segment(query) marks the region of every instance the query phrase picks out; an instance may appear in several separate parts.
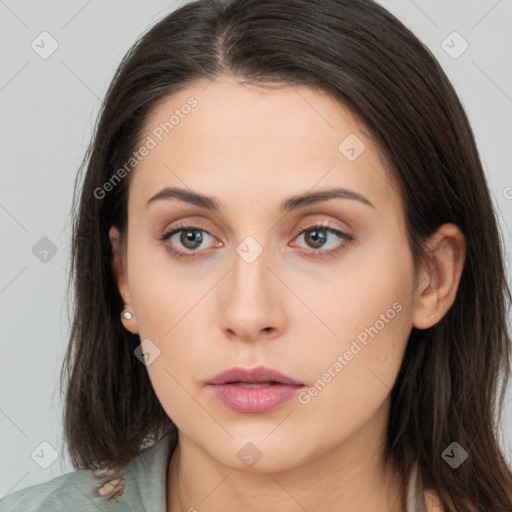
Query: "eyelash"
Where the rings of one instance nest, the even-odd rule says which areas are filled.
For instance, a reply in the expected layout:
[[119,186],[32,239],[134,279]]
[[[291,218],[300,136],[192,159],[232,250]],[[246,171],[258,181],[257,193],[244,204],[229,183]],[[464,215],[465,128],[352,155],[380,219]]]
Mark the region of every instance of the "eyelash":
[[[349,244],[354,241],[354,237],[337,229],[331,227],[327,224],[318,223],[313,225],[300,226],[298,229],[294,239],[306,232],[316,230],[329,232],[339,237]],[[165,242],[175,234],[184,231],[197,231],[205,233],[212,236],[209,232],[197,226],[188,224],[175,226],[171,231],[166,232],[159,238],[161,242]],[[312,249],[306,252],[306,257],[321,258],[327,258],[332,257],[345,248],[345,244],[342,244],[336,248],[326,251]],[[191,251],[187,252],[174,249],[170,245],[166,245],[166,249],[174,258],[188,258],[193,259],[197,257],[201,257],[200,251]]]

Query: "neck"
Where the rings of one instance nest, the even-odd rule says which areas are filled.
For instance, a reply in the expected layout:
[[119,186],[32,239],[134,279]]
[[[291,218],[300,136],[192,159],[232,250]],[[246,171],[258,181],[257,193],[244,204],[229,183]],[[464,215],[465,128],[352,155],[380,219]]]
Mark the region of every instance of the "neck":
[[398,474],[390,465],[384,467],[383,460],[384,438],[376,434],[372,440],[368,434],[379,430],[366,425],[346,441],[335,448],[327,447],[319,456],[309,455],[306,462],[285,471],[242,471],[222,465],[180,432],[179,442],[169,462],[167,512],[201,512],[249,510],[253,512],[266,512],[278,509],[282,512],[329,511],[358,512],[362,510],[378,510],[382,512],[403,512],[405,508],[405,490],[401,484]]

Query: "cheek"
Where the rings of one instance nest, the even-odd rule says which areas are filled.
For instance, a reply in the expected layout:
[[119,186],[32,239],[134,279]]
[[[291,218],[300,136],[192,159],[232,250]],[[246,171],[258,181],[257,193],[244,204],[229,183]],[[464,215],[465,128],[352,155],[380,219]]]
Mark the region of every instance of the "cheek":
[[337,271],[338,275],[331,275],[329,279],[325,279],[320,293],[310,293],[311,304],[321,315],[325,322],[331,329],[331,337],[337,350],[342,353],[349,349],[355,340],[362,348],[359,358],[364,351],[365,357],[391,358],[405,343],[412,323],[411,318],[413,299],[414,268],[411,255],[404,238],[397,235],[393,238],[386,236],[375,237],[370,243],[349,253]]
[[[300,422],[302,431],[306,432],[319,442],[318,449],[328,452],[335,445],[363,430],[386,404],[400,368],[410,329],[411,308],[409,304],[390,303],[386,297],[383,301],[364,302],[364,310],[354,309],[358,318],[341,316],[347,319],[345,326],[350,323],[353,327],[345,328],[341,321],[337,324],[340,333],[333,345],[324,343],[321,352],[304,351],[300,357],[308,363],[309,387],[305,388],[299,395],[294,413],[296,422]],[[388,311],[387,323],[379,318],[380,313],[386,315]],[[385,429],[385,420],[383,416],[381,427]],[[356,323],[363,327],[354,327]]]
[[[377,251],[365,253],[347,263],[345,278],[323,288],[322,297],[317,306],[323,304],[322,317],[334,333],[330,335],[326,343],[319,344],[313,353],[313,346],[301,356],[308,361],[310,387],[303,395],[302,403],[321,414],[321,410],[340,408],[344,425],[353,421],[354,426],[373,413],[382,403],[392,388],[399,370],[412,325],[413,287],[414,268],[407,247],[382,243]],[[347,420],[346,411],[350,411],[350,419]]]
[[[187,266],[173,261],[163,247],[158,246],[156,242],[145,240],[148,235],[141,232],[140,239],[145,241],[139,246],[135,244],[128,256],[128,273],[130,290],[133,308],[137,318],[137,325],[141,339],[148,338],[158,340],[171,335],[175,327],[193,311],[194,306],[212,285],[214,276],[198,278],[198,273],[194,271],[194,265]],[[136,229],[133,238],[137,239]]]

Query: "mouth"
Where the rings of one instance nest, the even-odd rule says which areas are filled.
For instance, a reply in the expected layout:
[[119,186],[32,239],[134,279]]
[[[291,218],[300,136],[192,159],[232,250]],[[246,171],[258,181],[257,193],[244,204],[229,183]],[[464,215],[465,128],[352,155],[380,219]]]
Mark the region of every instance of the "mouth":
[[282,373],[274,369],[261,366],[249,369],[238,367],[229,369],[219,374],[209,381],[208,384],[218,385],[225,384],[245,385],[246,384],[266,386],[278,384],[284,384],[300,386],[304,386],[305,384]]
[[225,406],[238,413],[264,413],[275,409],[295,396],[305,384],[281,373],[276,370],[264,367],[258,367],[253,369],[233,368],[216,376],[207,383],[214,396]]
[[235,382],[230,382],[226,384],[230,384],[246,388],[260,388],[274,385],[279,383],[277,383],[272,381],[257,383],[259,382],[248,382],[239,381]]

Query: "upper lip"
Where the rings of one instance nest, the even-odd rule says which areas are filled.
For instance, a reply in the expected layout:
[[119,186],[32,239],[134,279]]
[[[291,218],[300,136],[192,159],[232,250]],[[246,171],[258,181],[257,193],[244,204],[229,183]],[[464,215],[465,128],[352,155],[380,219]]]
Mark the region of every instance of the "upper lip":
[[295,385],[304,385],[303,383],[283,374],[275,369],[259,366],[260,367],[250,368],[235,367],[227,370],[217,375],[208,382],[208,384],[215,384],[217,385],[237,382],[256,383],[262,383],[271,381],[284,384]]

